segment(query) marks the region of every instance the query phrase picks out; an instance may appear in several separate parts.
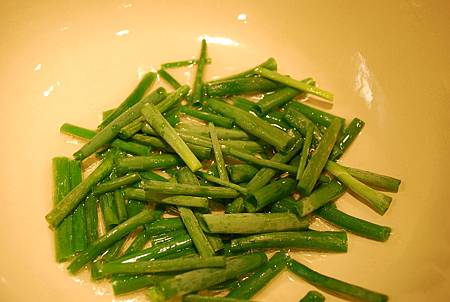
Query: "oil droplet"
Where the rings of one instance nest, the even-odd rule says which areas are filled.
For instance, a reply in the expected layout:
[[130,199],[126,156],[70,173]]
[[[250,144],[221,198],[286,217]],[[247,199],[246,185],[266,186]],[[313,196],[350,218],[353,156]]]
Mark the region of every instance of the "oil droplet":
[[241,13],[237,16],[237,20],[243,22],[245,25],[247,22],[247,14],[243,13]]
[[36,65],[34,69],[34,71],[40,71],[42,68],[42,64],[40,63]]
[[53,92],[55,88],[54,85],[50,85],[47,89],[42,92],[43,96],[47,97]]
[[363,57],[361,53],[357,52],[356,57],[356,64],[358,69],[355,80],[355,90],[359,92],[360,96],[365,100],[370,109],[373,99],[373,93],[370,84],[370,72],[367,66],[365,58]]

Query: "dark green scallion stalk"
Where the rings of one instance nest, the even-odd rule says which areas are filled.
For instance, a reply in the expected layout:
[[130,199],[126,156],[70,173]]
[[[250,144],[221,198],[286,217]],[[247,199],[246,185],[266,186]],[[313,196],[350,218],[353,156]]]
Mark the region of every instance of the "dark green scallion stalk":
[[186,106],[182,106],[179,111],[182,112],[190,116],[209,122],[213,122],[215,125],[227,128],[232,128],[234,123],[233,119],[210,113],[203,111],[196,110]]
[[387,241],[390,235],[391,231],[390,227],[378,225],[367,221],[362,219],[357,218],[347,214],[337,209],[334,204],[329,204],[331,205],[326,205],[315,212],[318,216],[324,219],[330,223],[347,231],[360,236],[382,242]]
[[141,261],[132,263],[105,263],[102,268],[105,273],[115,274],[128,273],[140,274],[151,273],[155,273],[193,270],[203,268],[222,267],[226,266],[225,257],[221,256],[213,256],[211,257],[193,257],[164,260]]
[[337,163],[328,160],[325,167],[328,172],[332,174],[336,177],[343,183],[352,191],[357,195],[364,199],[370,207],[374,210],[379,214],[382,215],[386,212],[390,205],[392,198],[382,193],[375,190],[361,182],[348,173],[348,171]]
[[182,163],[181,159],[177,155],[167,154],[156,154],[158,155],[142,156],[138,156],[122,158],[118,159],[117,164],[117,171],[122,174],[131,171],[142,171],[155,169],[162,168],[169,168],[178,165]]
[[107,231],[108,231],[119,224],[119,219],[117,213],[117,209],[116,207],[113,193],[105,193],[99,197],[99,200],[103,218],[103,224],[104,224]]
[[157,284],[173,276],[172,275],[164,274],[141,274],[137,275],[112,275],[112,285],[115,296],[124,294]]
[[253,235],[246,237],[239,238],[231,240],[231,252],[237,252],[246,251],[254,249],[289,248],[298,248],[303,250],[307,250],[323,252],[347,252],[347,234],[344,232],[329,232],[307,231],[299,231],[297,232],[284,232],[268,233]]
[[227,187],[237,191],[243,194],[247,194],[247,190],[246,188],[235,184],[228,181],[225,181],[217,177],[215,177],[206,173],[202,172],[197,173],[197,174],[207,181],[215,183],[225,187]]
[[275,71],[273,71],[263,68],[256,68],[255,72],[265,78],[281,83],[285,85],[317,96],[327,100],[332,101],[334,97],[333,94],[310,84],[308,84],[303,81],[296,80],[288,76],[285,76]]
[[279,129],[273,126],[261,119],[245,111],[221,101],[211,99],[207,102],[214,110],[234,120],[237,125],[247,132],[257,137],[278,149],[277,150],[285,152],[291,149],[295,141],[294,137]]
[[102,120],[104,120],[116,110],[115,108],[111,108],[113,109],[109,109],[102,112]]
[[110,114],[106,117],[98,127],[99,129],[103,129],[109,124],[116,119],[123,113],[141,100],[148,88],[153,84],[157,77],[156,73],[152,72],[147,72],[143,77],[137,86],[127,98]]
[[[258,110],[258,115],[266,114],[276,109],[281,107],[294,98],[300,95],[304,96],[305,94],[298,90],[291,87],[283,87],[273,93],[265,95],[261,100],[257,102],[256,107]],[[308,85],[314,85],[315,81],[311,78],[308,78],[300,81]]]
[[391,192],[398,192],[399,187],[402,180],[391,177],[359,169],[348,167],[340,166],[345,168],[350,175],[367,185],[379,190]]
[[158,69],[158,75],[168,83],[172,88],[176,89],[180,87],[181,85],[177,80],[164,69],[160,69],[159,71]]
[[99,182],[105,177],[110,174],[113,168],[114,160],[114,154],[109,153],[98,167],[85,179],[77,186],[73,189],[46,215],[46,219],[51,227],[55,228],[62,220],[74,210],[77,206],[87,195],[93,186]]
[[340,158],[345,151],[351,144],[356,138],[361,131],[365,124],[363,121],[355,117],[348,126],[344,129],[342,134],[339,139],[336,143],[330,156],[330,160],[336,160]]
[[135,237],[131,244],[128,247],[124,252],[123,255],[129,255],[142,250],[147,243],[150,239],[150,236],[146,233],[145,229],[142,229]]
[[226,205],[225,212],[227,214],[237,213],[241,213],[244,212],[245,208],[244,202],[244,198],[243,197],[239,197],[235,199],[230,203]]
[[148,103],[157,103],[163,99],[165,95],[165,91],[163,88],[159,88],[128,109],[110,123],[100,130],[95,136],[76,152],[74,154],[74,158],[78,160],[82,160],[94,153],[99,149],[113,140],[119,133],[122,128],[128,124],[141,116],[141,110],[144,105]]
[[150,155],[151,148],[150,147],[139,144],[140,143],[126,141],[119,139],[115,139],[111,144],[111,146],[119,149],[131,154],[135,155],[146,156]]
[[160,136],[168,143],[183,160],[188,166],[192,171],[196,171],[202,167],[202,165],[200,162],[176,132],[154,106],[150,104],[146,104],[142,109],[142,113],[146,119]]
[[271,204],[281,199],[286,197],[292,193],[295,189],[296,185],[296,180],[289,178],[282,178],[267,185],[250,194],[246,200],[253,206],[254,210],[253,212],[258,211]]
[[325,297],[319,292],[315,291],[310,291],[298,302],[323,302],[325,301]]
[[[209,130],[208,126],[191,124],[184,123],[182,122],[176,126],[177,132],[192,135],[209,137]],[[226,139],[237,140],[247,140],[250,138],[248,134],[241,130],[233,128],[234,129],[229,129],[220,127],[216,127],[216,131],[219,139],[228,140]]]
[[[161,64],[161,68],[167,69],[176,68],[185,67],[198,64],[199,61],[195,59],[189,59],[191,60],[186,60],[171,62],[169,62]],[[209,58],[206,59],[206,64],[210,64],[212,60]]]
[[256,174],[259,170],[255,167],[251,165],[245,164],[235,164],[233,165],[228,165],[227,168],[228,171],[232,182],[235,183],[244,183],[250,181]]
[[60,128],[60,132],[69,135],[74,136],[74,137],[83,139],[88,140],[92,139],[96,134],[96,131],[71,124],[67,123],[64,123]]
[[257,270],[250,276],[246,279],[239,283],[239,287],[235,288],[229,292],[227,296],[228,298],[249,299],[254,296],[257,292],[263,288],[278,274],[285,268],[289,259],[289,255],[285,252],[278,252],[263,266]]
[[[123,246],[127,238],[125,237],[117,241],[109,248],[107,252],[102,255],[102,260],[107,261],[111,261],[119,257]],[[99,273],[99,277],[103,278],[105,275],[101,267],[101,262],[97,262],[98,269]]]
[[327,129],[327,131],[315,151],[312,155],[308,163],[298,184],[298,187],[301,193],[305,195],[309,195],[312,191],[326,164],[329,156],[336,141],[341,128],[341,123],[337,120],[333,120],[330,125]]
[[237,257],[227,260],[226,268],[210,268],[200,269],[177,275],[174,277],[161,282],[157,286],[153,287],[147,292],[147,296],[154,302],[162,302],[177,296],[181,296],[204,289],[210,288],[210,287],[228,280],[242,275],[254,269],[267,262],[267,256],[263,253],[255,253]]
[[263,120],[278,128],[279,128],[284,131],[288,131],[290,128],[290,127],[284,120],[284,112],[278,111],[273,111],[261,117]]
[[115,204],[117,211],[117,216],[120,223],[126,220],[128,217],[125,199],[124,198],[124,194],[122,190],[117,190],[113,193],[114,197]]
[[[55,157],[52,161],[53,173],[54,189],[53,200],[56,207],[71,190],[70,167],[70,160],[65,157]],[[57,262],[63,262],[72,256],[74,252],[72,240],[72,215],[68,215],[55,229],[55,254]]]
[[191,102],[194,106],[198,106],[201,102],[202,101],[203,79],[204,68],[205,68],[207,57],[207,44],[205,39],[202,39],[201,44],[201,50],[200,55],[198,60],[197,69],[191,95]]
[[[72,237],[73,249],[75,253],[82,251],[87,247],[88,243],[87,237],[86,222],[85,206],[85,202],[83,201],[76,207],[72,215]],[[75,188],[82,180],[82,173],[80,163],[73,160],[69,162],[70,174],[71,185],[71,189]]]
[[87,234],[87,238],[88,244],[89,246],[98,239],[98,219],[97,204],[98,200],[96,196],[92,194],[90,194],[86,197],[85,202],[86,225]]
[[307,282],[339,297],[344,297],[347,299],[370,302],[383,302],[388,301],[388,296],[354,285],[347,283],[331,277],[326,276],[315,271],[294,260],[291,259],[288,264],[289,269],[295,274]]
[[226,167],[221,148],[217,135],[214,124],[213,123],[209,123],[209,129],[211,141],[214,153],[215,159],[215,163],[216,163],[219,176],[220,179],[226,182],[229,182],[229,179]]
[[328,203],[335,200],[341,196],[345,193],[346,189],[339,181],[333,180],[332,182],[325,184],[321,185],[308,196],[304,197],[298,201],[298,208],[297,206],[299,216],[302,217],[307,215],[313,212]]
[[209,202],[208,204],[208,199],[203,197],[199,197],[180,195],[176,195],[178,196],[172,196],[164,198],[159,202],[161,203],[180,206],[186,207],[203,208],[208,208]]
[[234,106],[245,111],[252,112],[257,112],[256,103],[245,98],[237,96],[231,98],[232,101]]
[[164,233],[168,233],[177,230],[184,229],[184,225],[181,219],[182,218],[175,217],[177,218],[163,218],[149,224],[145,225],[145,229],[147,234],[152,236],[153,235],[161,234]]
[[[268,184],[271,179],[277,174],[277,170],[270,168],[266,167],[259,170],[253,178],[251,179],[246,188],[250,193],[254,192]],[[286,163],[292,159],[299,151],[303,144],[303,140],[298,137],[292,149],[292,150],[284,154],[279,152],[274,155],[271,159],[271,162],[282,163],[282,164]]]
[[342,129],[345,124],[345,119],[323,111],[313,107],[304,104],[299,102],[290,102],[286,107],[286,109],[292,108],[298,111],[310,120],[316,124],[327,127],[330,126],[331,122],[336,119],[340,121]]
[[[199,254],[203,257],[209,257],[215,255],[215,252],[208,240],[201,227],[198,220],[193,211],[187,208],[183,207],[178,207],[178,210],[185,226],[188,232],[191,237],[196,248]],[[195,175],[187,168],[182,168],[177,175],[177,179],[181,184],[190,185],[198,188],[200,187],[199,182]]]
[[142,188],[146,190],[165,194],[178,195],[189,195],[202,197],[219,198],[236,198],[239,194],[238,192],[232,189],[223,187],[217,187],[203,186],[184,184],[172,183],[155,181],[147,180],[143,180],[142,183]]
[[285,113],[284,118],[291,126],[295,128],[301,133],[305,136],[304,144],[301,153],[300,162],[298,167],[297,176],[297,180],[300,180],[302,178],[304,170],[306,166],[312,141],[315,128],[314,124],[300,112],[295,110],[291,108],[288,108]]
[[107,192],[115,191],[115,190],[128,185],[132,184],[141,180],[140,174],[136,173],[131,173],[124,176],[110,180],[111,181],[104,182],[98,185],[93,189],[93,193],[97,195],[100,195]]
[[159,244],[153,246],[131,254],[123,256],[113,261],[116,263],[130,263],[140,261],[148,261],[162,258],[169,255],[175,255],[185,249],[190,248],[193,246],[191,237],[186,234],[173,239],[173,240]]
[[297,167],[278,162],[277,161],[258,158],[245,152],[239,151],[238,149],[222,146],[222,151],[223,153],[253,164],[258,166],[265,167],[295,174],[297,171]]
[[183,222],[183,227],[184,228],[165,233],[154,235],[150,238],[150,242],[154,245],[161,244],[166,242],[171,241],[183,235],[188,235]]
[[281,87],[281,85],[273,81],[258,77],[249,77],[247,78],[237,78],[233,79],[214,82],[206,84],[206,89],[208,96],[213,97],[221,97],[233,95],[260,93],[268,92],[273,91]]
[[192,295],[188,295],[183,297],[183,302],[248,302],[251,300],[243,299],[237,299],[224,297],[210,296]]
[[137,227],[143,224],[148,223],[158,218],[161,213],[155,211],[143,210],[142,212],[129,219],[108,232],[108,233],[98,239],[90,246],[85,250],[78,255],[71,263],[68,267],[69,272],[74,273],[81,269],[85,265],[91,261],[97,256],[111,246],[117,241],[123,238]]
[[144,125],[144,118],[141,116],[128,124],[121,129],[119,135],[119,137],[126,139],[128,139],[140,131],[141,131]]
[[171,126],[174,127],[180,122],[179,111],[179,107],[176,107],[167,112],[163,115],[164,117]]
[[303,230],[309,227],[310,218],[303,218],[299,219],[295,214],[287,213],[240,213],[238,214],[227,214],[223,215],[215,214],[204,214],[200,216],[208,232],[223,234],[249,234],[296,230]]
[[244,71],[240,73],[229,76],[209,82],[208,84],[210,84],[223,81],[232,79],[250,77],[255,75],[255,69],[259,67],[263,67],[270,70],[277,70],[277,63],[275,59],[271,57],[265,61],[258,65],[250,69]]
[[271,210],[272,213],[282,213],[286,212],[298,215],[298,203],[296,200],[291,197],[287,197],[278,201],[272,205]]

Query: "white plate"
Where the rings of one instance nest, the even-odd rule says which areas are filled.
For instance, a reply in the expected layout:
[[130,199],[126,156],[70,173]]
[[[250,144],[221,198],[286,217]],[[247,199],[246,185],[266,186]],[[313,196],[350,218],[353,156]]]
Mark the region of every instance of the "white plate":
[[[387,214],[380,217],[351,196],[344,196],[338,205],[350,213],[377,223],[392,226],[394,231],[388,243],[379,243],[349,235],[349,253],[334,255],[299,253],[295,257],[321,272],[390,295],[393,301],[448,301],[450,297],[450,207],[447,174],[449,170],[450,46],[449,7],[447,1],[415,1],[355,1],[351,2],[325,1],[316,3],[295,1],[78,1],[12,1],[0,4],[0,34],[1,166],[1,205],[0,301],[112,301],[111,290],[69,275],[54,262],[52,236],[43,217],[51,207],[51,157],[59,155],[69,155],[79,147],[70,139],[58,133],[59,126],[66,121],[90,127],[96,127],[102,111],[118,104],[136,84],[139,74],[166,61],[190,58],[198,56],[200,37],[207,36],[209,43],[209,55],[214,61],[207,68],[207,78],[227,74],[258,63],[271,56],[276,57],[281,71],[297,78],[312,76],[325,88],[335,92],[336,99],[332,112],[350,118],[357,116],[366,122],[366,128],[342,160],[349,165],[400,177],[403,183]],[[285,272],[254,298],[260,301],[285,302],[296,301],[313,287]],[[191,77],[180,73],[180,81],[191,83]],[[328,302],[340,300],[327,295]]]

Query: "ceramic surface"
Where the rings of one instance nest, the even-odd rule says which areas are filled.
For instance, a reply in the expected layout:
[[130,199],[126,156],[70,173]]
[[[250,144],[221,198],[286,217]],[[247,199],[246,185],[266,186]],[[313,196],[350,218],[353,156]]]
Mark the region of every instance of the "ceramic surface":
[[[366,121],[365,129],[342,160],[345,164],[398,177],[404,181],[387,214],[381,218],[349,194],[339,200],[339,207],[352,214],[394,228],[388,243],[379,243],[349,235],[349,254],[297,253],[295,257],[321,272],[390,295],[392,301],[450,301],[450,210],[448,181],[450,140],[449,130],[450,106],[450,8],[447,1],[209,1],[1,1],[0,6],[0,50],[1,154],[0,301],[132,301],[140,297],[113,298],[109,286],[93,284],[84,276],[70,276],[54,262],[52,235],[44,219],[51,206],[51,157],[59,155],[70,156],[79,146],[76,141],[58,133],[59,126],[65,121],[95,128],[104,109],[112,108],[126,96],[136,83],[139,75],[163,62],[198,56],[201,36],[207,38],[213,63],[207,67],[206,78],[229,74],[273,56],[277,58],[280,70],[297,78],[312,76],[325,88],[335,93],[335,103],[331,111],[350,119],[356,116]],[[290,274],[284,272],[254,298],[259,301],[285,302],[298,301],[311,286]],[[181,82],[192,83],[188,69],[177,74]],[[326,301],[341,301],[328,295]]]

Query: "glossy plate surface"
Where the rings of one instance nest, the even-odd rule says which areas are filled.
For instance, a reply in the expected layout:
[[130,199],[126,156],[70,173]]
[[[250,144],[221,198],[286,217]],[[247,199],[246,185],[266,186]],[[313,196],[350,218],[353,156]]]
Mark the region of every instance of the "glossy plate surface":
[[[51,157],[59,155],[70,156],[78,147],[77,142],[58,133],[59,126],[65,121],[94,128],[100,119],[102,110],[112,108],[126,96],[136,83],[139,75],[163,62],[190,58],[198,56],[201,37],[207,37],[212,64],[207,67],[207,78],[228,74],[261,62],[271,56],[276,57],[281,72],[300,78],[311,76],[318,80],[321,86],[335,93],[335,103],[331,112],[350,118],[357,116],[366,122],[366,128],[342,160],[345,164],[402,178],[403,183],[386,216],[380,217],[348,194],[338,202],[341,208],[352,214],[393,228],[394,232],[387,243],[379,243],[349,235],[349,254],[331,255],[298,252],[295,257],[322,273],[391,295],[392,301],[450,301],[450,200],[448,179],[450,140],[450,8],[447,1],[330,1],[194,1],[46,1],[3,1],[0,5],[0,49],[1,155],[0,301],[131,301],[137,297],[114,298],[109,287],[92,283],[83,276],[70,276],[54,262],[52,235],[43,218],[52,205]],[[254,298],[259,301],[284,302],[296,301],[313,287],[285,272]],[[188,70],[176,73],[181,82],[192,83],[192,78]],[[341,301],[328,295],[326,301]]]

